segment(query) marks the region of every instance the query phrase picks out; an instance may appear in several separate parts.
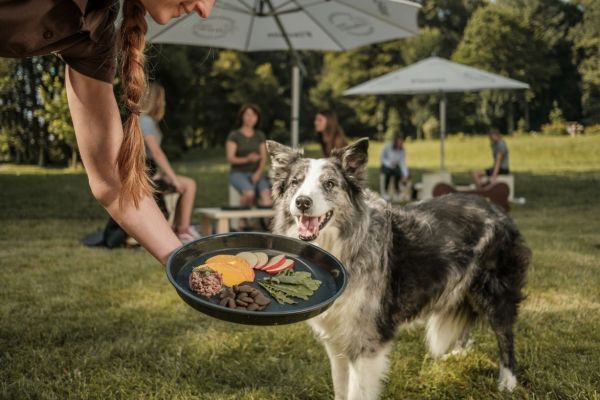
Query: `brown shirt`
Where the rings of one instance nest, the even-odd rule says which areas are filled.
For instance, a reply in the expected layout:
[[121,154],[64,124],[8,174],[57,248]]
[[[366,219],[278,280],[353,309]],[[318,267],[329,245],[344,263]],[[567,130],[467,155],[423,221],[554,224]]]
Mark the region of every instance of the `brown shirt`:
[[116,41],[115,24],[119,6],[119,0],[0,0],[0,57],[20,58],[54,53],[59,54],[70,67],[87,76],[106,82],[112,82],[116,70],[115,45]]

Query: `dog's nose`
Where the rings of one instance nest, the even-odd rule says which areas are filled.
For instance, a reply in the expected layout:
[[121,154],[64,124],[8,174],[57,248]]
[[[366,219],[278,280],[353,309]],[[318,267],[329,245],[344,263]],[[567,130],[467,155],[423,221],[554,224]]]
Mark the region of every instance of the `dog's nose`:
[[312,201],[310,197],[306,196],[298,196],[296,199],[295,203],[297,208],[301,211],[305,211],[311,208],[312,204]]

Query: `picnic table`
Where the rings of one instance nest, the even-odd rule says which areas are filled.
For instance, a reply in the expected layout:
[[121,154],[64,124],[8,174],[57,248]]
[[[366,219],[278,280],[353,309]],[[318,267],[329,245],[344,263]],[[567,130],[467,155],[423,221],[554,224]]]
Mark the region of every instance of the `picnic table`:
[[229,232],[230,220],[240,218],[273,218],[276,212],[271,208],[250,208],[228,209],[218,208],[195,208],[194,213],[200,216],[201,224],[201,233],[204,235],[208,235],[212,234],[212,226],[213,222],[216,222],[216,233],[225,233]]

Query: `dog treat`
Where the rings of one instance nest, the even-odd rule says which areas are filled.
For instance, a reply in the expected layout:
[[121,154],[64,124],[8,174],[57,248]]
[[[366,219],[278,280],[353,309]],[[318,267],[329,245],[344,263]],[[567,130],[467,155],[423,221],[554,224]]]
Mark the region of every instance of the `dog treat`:
[[250,311],[262,311],[271,301],[260,290],[248,285],[235,285],[234,287],[224,289],[220,295],[221,299],[219,304],[229,308],[242,309]]
[[200,266],[195,268],[194,268],[189,277],[189,287],[195,292],[206,297],[211,297],[217,294],[221,291],[223,284],[223,280],[220,273],[206,266]]

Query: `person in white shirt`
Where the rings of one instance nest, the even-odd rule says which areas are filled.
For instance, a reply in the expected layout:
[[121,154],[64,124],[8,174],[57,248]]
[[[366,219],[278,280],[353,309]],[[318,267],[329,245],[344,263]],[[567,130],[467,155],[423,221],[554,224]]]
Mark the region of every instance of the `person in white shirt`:
[[409,171],[406,162],[406,153],[404,147],[404,138],[397,134],[390,143],[385,144],[380,156],[381,166],[381,171],[384,175],[384,198],[389,201],[390,197],[387,191],[391,179],[393,178],[394,187],[397,195],[400,193],[400,182],[406,184],[409,178]]

